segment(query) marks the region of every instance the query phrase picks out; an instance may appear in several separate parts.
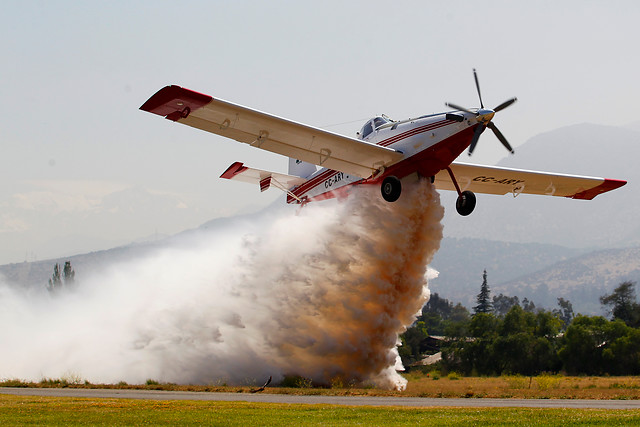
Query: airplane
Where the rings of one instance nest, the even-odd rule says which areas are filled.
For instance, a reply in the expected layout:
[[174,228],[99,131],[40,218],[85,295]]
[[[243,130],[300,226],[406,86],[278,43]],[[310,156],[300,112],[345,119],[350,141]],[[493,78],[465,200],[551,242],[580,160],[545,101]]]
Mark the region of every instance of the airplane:
[[382,197],[388,202],[395,202],[402,195],[402,181],[410,176],[430,179],[437,189],[457,191],[456,210],[462,217],[471,214],[476,206],[476,193],[497,194],[534,194],[590,200],[598,195],[626,185],[626,181],[610,179],[487,166],[454,161],[466,150],[472,154],[482,134],[488,127],[511,154],[515,153],[510,144],[492,121],[496,113],[512,105],[518,99],[512,98],[491,109],[484,107],[477,74],[474,68],[474,77],[481,108],[466,108],[450,103],[446,104],[451,111],[395,121],[384,115],[368,120],[354,138],[327,131],[239,105],[174,85],[163,87],[139,108],[174,121],[289,157],[288,175],[247,167],[241,162],[232,163],[220,177],[259,185],[261,192],[273,187],[287,193],[287,203],[305,204],[312,201],[346,197],[352,187],[359,185],[379,185]]

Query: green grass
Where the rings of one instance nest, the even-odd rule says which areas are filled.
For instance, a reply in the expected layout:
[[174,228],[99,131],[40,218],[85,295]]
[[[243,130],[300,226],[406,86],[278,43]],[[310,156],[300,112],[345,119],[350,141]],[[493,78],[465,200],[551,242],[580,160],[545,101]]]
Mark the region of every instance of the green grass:
[[64,398],[0,395],[0,424],[4,426],[19,425],[164,425],[186,425],[199,424],[233,426],[259,425],[268,426],[291,425],[399,425],[477,425],[481,423],[490,423],[496,425],[583,425],[588,424],[631,425],[640,423],[640,410],[557,409],[497,408],[433,408],[357,407],[326,405],[298,405],[236,402],[180,401],[159,401],[141,400]]

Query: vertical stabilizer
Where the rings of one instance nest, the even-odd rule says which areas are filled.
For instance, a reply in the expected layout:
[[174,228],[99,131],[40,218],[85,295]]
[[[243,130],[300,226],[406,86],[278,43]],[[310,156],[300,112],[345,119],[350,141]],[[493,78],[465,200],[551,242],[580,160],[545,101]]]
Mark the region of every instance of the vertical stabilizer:
[[311,175],[316,172],[316,165],[298,160],[289,157],[289,163],[288,174],[294,176],[302,177],[303,178],[307,178]]

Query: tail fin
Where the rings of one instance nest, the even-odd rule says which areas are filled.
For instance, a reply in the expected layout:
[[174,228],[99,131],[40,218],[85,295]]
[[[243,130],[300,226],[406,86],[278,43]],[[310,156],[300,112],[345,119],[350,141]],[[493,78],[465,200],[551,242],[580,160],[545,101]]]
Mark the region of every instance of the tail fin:
[[303,178],[307,178],[316,172],[316,165],[298,160],[291,158],[289,158],[288,174],[294,176],[302,177]]

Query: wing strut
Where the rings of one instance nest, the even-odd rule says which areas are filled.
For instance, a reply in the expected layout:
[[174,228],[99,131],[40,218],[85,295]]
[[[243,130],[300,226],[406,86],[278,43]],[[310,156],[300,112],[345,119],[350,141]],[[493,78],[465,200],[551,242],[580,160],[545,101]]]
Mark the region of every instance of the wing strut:
[[303,202],[301,198],[292,193],[292,192],[276,179],[273,177],[271,177],[271,184],[278,189],[284,192],[289,196],[290,196],[295,199],[300,203],[302,203]]

